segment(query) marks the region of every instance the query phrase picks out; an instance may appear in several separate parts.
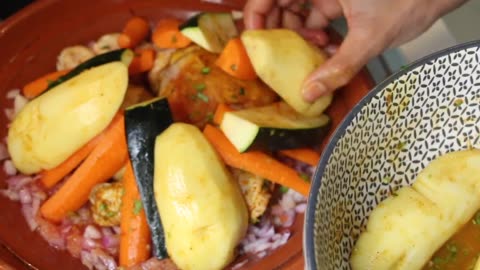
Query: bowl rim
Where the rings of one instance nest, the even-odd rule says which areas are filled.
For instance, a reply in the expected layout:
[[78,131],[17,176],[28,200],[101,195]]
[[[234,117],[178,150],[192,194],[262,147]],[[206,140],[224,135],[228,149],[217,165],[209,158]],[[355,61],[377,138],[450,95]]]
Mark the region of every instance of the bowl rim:
[[449,47],[423,57],[415,61],[391,75],[378,84],[354,106],[337,127],[327,144],[315,171],[312,182],[308,198],[308,202],[305,217],[303,234],[303,245],[305,264],[305,269],[312,270],[318,269],[315,256],[314,239],[315,208],[318,201],[318,193],[322,184],[322,178],[330,157],[338,142],[342,138],[345,133],[346,129],[364,106],[370,102],[374,96],[375,96],[386,87],[402,76],[408,73],[416,68],[434,60],[452,53],[475,47],[480,47],[480,40],[474,40],[468,42]]

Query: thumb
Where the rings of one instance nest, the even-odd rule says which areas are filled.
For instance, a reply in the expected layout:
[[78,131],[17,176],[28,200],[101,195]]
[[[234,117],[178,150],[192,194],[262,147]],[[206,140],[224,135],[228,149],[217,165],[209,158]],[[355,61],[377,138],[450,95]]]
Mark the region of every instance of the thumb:
[[362,29],[358,31],[351,29],[336,53],[328,60],[306,78],[303,85],[303,96],[306,101],[312,102],[321,97],[329,94],[348,83],[356,74],[369,60],[373,56],[381,52],[381,46],[375,46],[375,42],[372,40],[375,35],[371,35],[368,30],[366,31]]

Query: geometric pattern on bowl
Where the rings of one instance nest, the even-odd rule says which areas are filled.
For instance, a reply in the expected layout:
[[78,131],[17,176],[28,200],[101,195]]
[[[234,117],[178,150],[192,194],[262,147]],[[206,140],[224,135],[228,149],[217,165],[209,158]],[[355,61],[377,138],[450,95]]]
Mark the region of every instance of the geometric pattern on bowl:
[[411,185],[420,171],[431,161],[443,153],[480,146],[480,42],[472,42],[440,52],[419,61],[388,79],[369,93],[352,111],[337,130],[324,153],[315,175],[305,226],[305,237],[304,241],[308,269],[330,270],[343,269],[350,269],[349,262],[351,251],[359,235],[366,225],[369,215],[377,204],[402,186]]

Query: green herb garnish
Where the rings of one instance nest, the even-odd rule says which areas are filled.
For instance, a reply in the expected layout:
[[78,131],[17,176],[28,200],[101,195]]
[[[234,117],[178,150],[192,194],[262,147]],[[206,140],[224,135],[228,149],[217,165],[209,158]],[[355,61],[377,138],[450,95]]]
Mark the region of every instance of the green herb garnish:
[[299,173],[300,179],[301,177],[304,181],[309,182],[310,182],[311,179],[310,178],[307,174],[303,173]]
[[461,106],[464,102],[463,99],[456,99],[454,103],[454,106],[457,107]]
[[280,192],[283,194],[287,192],[289,189],[288,187],[282,186],[280,188]]
[[242,88],[240,88],[239,93],[239,95],[244,96],[245,94],[245,90],[242,86]]
[[200,92],[198,93],[197,94],[197,98],[207,103],[208,101],[209,103],[209,97],[206,95]]
[[198,84],[194,86],[197,91],[201,92],[206,89],[206,85],[203,83],[199,84]]
[[138,199],[136,200],[135,200],[134,204],[134,208],[133,210],[135,215],[136,215],[140,214],[140,210],[141,211],[143,207],[142,202],[142,201]]
[[230,66],[230,68],[232,71],[236,71],[237,69],[237,65],[233,64]]
[[405,147],[406,143],[404,142],[400,142],[396,145],[396,149],[399,150],[403,150]]
[[211,69],[208,67],[204,67],[201,69],[201,73],[205,75],[210,73]]
[[212,122],[213,118],[214,118],[214,114],[212,112],[208,112],[210,113],[207,113],[206,117],[206,121],[208,122]]
[[388,177],[384,177],[382,181],[382,183],[388,184],[391,183],[392,179],[390,176],[386,176]]

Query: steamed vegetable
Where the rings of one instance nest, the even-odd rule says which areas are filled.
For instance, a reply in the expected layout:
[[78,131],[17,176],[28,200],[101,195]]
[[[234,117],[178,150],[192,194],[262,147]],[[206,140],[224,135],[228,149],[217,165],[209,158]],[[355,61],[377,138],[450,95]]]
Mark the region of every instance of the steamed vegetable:
[[324,115],[317,117],[307,117],[300,115],[283,102],[279,102],[268,106],[247,109],[229,112],[225,113],[220,126],[222,130],[239,152],[243,152],[249,150],[265,150],[272,151],[304,147],[311,147],[319,144],[321,140],[327,133],[329,129],[330,120],[328,116]]
[[438,249],[456,232],[466,224],[480,207],[480,150],[466,150],[446,154],[434,160],[418,175],[415,183],[410,187],[404,187],[397,191],[395,196],[391,196],[379,204],[370,215],[366,230],[361,235],[356,244],[351,257],[351,265],[354,270],[369,269],[409,269],[421,269],[428,261],[434,253]]
[[123,62],[127,67],[131,62],[134,55],[132,51],[127,49],[120,49],[118,50],[112,51],[102,54],[96,56],[80,64],[71,70],[66,74],[60,77],[56,80],[52,81],[48,83],[48,88],[45,90],[49,90],[56,86],[69,80],[73,78],[83,72],[89,69],[112,62],[119,61]]
[[29,102],[14,119],[8,131],[8,148],[15,167],[25,174],[31,174],[54,168],[63,162],[84,145],[105,129],[109,125],[121,104],[127,87],[128,75],[126,66],[120,62],[114,62],[88,70],[66,82],[61,84],[40,96]]
[[305,196],[309,195],[310,184],[300,177],[295,170],[276,160],[263,152],[258,151],[254,151],[243,153],[238,152],[221,130],[208,124],[203,132],[206,137],[227,165],[246,171],[279,184],[293,189]]
[[226,45],[216,62],[216,65],[220,67],[224,71],[234,77],[245,80],[253,80],[257,78],[255,71],[240,38],[232,38]]
[[156,257],[161,258],[167,257],[167,253],[165,245],[165,238],[164,231],[155,201],[153,188],[154,178],[154,149],[156,137],[173,123],[173,121],[168,102],[165,98],[157,98],[128,108],[125,113],[125,121],[128,149],[133,170],[138,187],[142,196],[142,203],[145,210],[153,241],[153,252]]
[[183,270],[208,270],[223,269],[235,258],[235,249],[239,242],[245,235],[248,224],[248,212],[240,190],[238,186],[209,143],[198,129],[194,126],[181,123],[175,123],[157,137],[155,145],[155,180],[154,184],[155,196],[165,231],[167,248],[169,255],[178,267]]
[[105,182],[111,178],[123,167],[126,162],[128,157],[124,127],[124,115],[118,114],[107,129],[103,134],[94,150],[89,155],[86,160],[82,163],[54,195],[46,200],[40,209],[41,214],[47,219],[56,222],[60,222],[66,215],[79,209],[88,201],[91,190],[98,184]]
[[152,36],[152,40],[155,45],[159,48],[165,49],[170,48],[182,48],[186,47],[191,44],[191,40],[185,36],[180,32],[179,27],[181,23],[178,19],[162,19],[158,21],[158,22]]
[[149,24],[147,20],[141,17],[136,16],[129,19],[124,27],[122,32],[118,38],[118,43],[121,48],[132,48],[138,45],[147,38],[150,32],[150,28]]
[[155,50],[153,49],[141,49],[136,51],[137,56],[134,57],[131,62],[129,66],[129,74],[133,75],[142,73],[151,70],[153,66],[155,58]]
[[287,102],[292,107],[300,113],[309,116],[318,116],[329,106],[332,100],[332,95],[323,97],[313,103],[305,102],[302,96],[302,85],[307,76],[312,72],[320,65],[326,61],[326,55],[318,49],[307,43],[303,38],[293,31],[285,29],[275,29],[273,30],[249,30],[242,33],[241,38],[249,57],[258,76]]
[[132,167],[130,162],[127,162],[126,170],[123,178],[124,192],[122,197],[121,214],[121,232],[119,255],[119,265],[123,267],[130,267],[143,262],[151,256],[150,239],[150,231],[139,191]]
[[48,89],[51,82],[54,81],[71,71],[69,70],[59,70],[61,71],[56,71],[45,75],[25,85],[23,89],[22,90],[23,95],[28,98],[34,98],[38,96]]
[[183,35],[184,35],[201,47],[213,53],[220,53],[230,39],[237,36],[238,32],[231,13],[200,13],[186,21],[186,22],[179,27]]
[[317,166],[320,160],[320,154],[316,151],[312,149],[308,148],[299,148],[297,149],[289,149],[280,151],[280,154],[304,163],[308,164],[312,166]]

